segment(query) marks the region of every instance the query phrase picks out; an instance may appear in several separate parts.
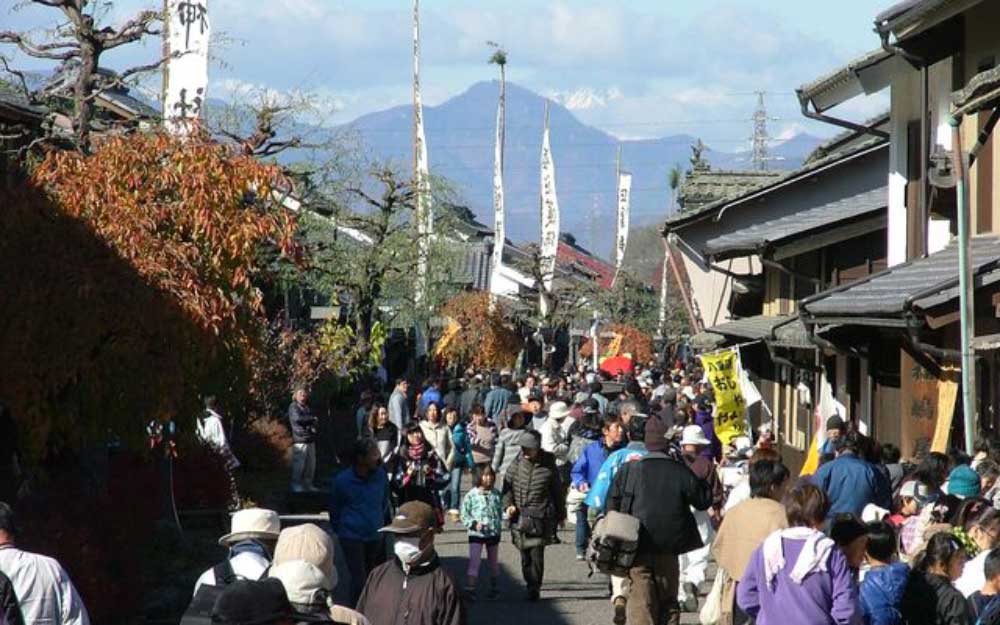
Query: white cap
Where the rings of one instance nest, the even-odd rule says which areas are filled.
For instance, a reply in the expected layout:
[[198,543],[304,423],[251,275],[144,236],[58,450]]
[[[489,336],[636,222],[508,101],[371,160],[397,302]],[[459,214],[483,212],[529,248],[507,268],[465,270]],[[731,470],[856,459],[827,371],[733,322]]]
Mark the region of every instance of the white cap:
[[[279,579],[284,586],[289,602],[302,605],[316,605],[325,603],[325,597],[336,587],[336,579],[332,580],[321,571],[318,567],[303,560],[293,560],[271,567],[269,577]],[[336,577],[335,570],[332,576]]]

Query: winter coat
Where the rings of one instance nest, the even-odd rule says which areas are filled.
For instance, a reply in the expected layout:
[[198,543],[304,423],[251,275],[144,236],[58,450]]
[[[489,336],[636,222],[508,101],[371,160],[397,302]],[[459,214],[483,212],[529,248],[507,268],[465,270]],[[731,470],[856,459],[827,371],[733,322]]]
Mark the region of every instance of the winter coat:
[[475,404],[482,404],[485,398],[482,385],[476,384],[462,392],[459,402],[460,415],[463,421],[471,421],[472,415],[472,409]]
[[477,425],[473,423],[467,427],[470,441],[474,464],[478,465],[492,462],[499,435],[495,424],[491,422],[487,421],[485,425]]
[[679,555],[702,547],[703,543],[693,515],[690,509],[707,510],[712,502],[711,488],[707,482],[696,477],[684,463],[658,452],[648,454],[639,461],[627,463],[622,466],[614,480],[607,501],[607,509],[630,514],[638,518],[641,523],[639,551],[666,552]]
[[600,513],[605,511],[607,502],[607,496],[618,472],[625,463],[641,459],[648,453],[643,442],[634,442],[623,448],[611,453],[600,467],[595,480],[589,483],[590,487],[584,501],[587,506]]
[[[502,481],[508,470],[520,453],[523,438],[530,435],[526,430],[509,428],[502,431],[498,438],[493,457],[492,466],[498,477]],[[497,484],[502,485],[499,480]]]
[[899,625],[903,622],[900,606],[907,584],[910,573],[909,567],[905,564],[899,562],[888,565],[871,569],[867,572],[860,586],[860,599],[864,625]]
[[367,432],[376,443],[379,449],[383,463],[389,463],[400,442],[399,437],[399,431],[395,424],[389,421],[385,426],[373,432]]
[[292,432],[293,442],[299,444],[306,444],[315,442],[317,420],[315,416],[308,405],[303,404],[293,401],[288,408],[288,416]]
[[569,451],[570,443],[568,431],[573,422],[569,417],[559,420],[549,417],[538,430],[541,435],[541,443],[542,449],[551,453],[555,456],[557,465],[562,466],[568,463],[567,459]]
[[388,477],[384,469],[380,467],[369,474],[367,478],[360,478],[352,467],[341,471],[334,477],[329,510],[330,522],[335,534],[342,539],[365,542],[378,540],[380,528],[384,525],[385,515],[388,505]]
[[398,559],[394,558],[374,569],[370,575],[358,603],[357,610],[366,616],[373,625],[466,625],[467,617],[461,596],[449,573],[442,566],[436,554],[430,561],[410,568],[408,572],[404,571]]
[[396,389],[390,396],[387,408],[390,421],[401,431],[411,420],[408,401],[405,394]]
[[909,625],[970,625],[975,622],[971,610],[962,594],[955,588],[947,578],[920,571],[912,571],[910,575],[900,603],[900,611],[905,622]]
[[454,427],[451,428],[454,460],[451,468],[469,468],[473,466],[472,446],[466,428],[461,423],[457,423]]
[[505,409],[513,394],[510,390],[502,387],[496,387],[489,391],[484,400],[484,408],[487,418],[495,423],[501,423],[501,418]]
[[694,423],[700,426],[711,444],[702,449],[701,455],[717,461],[721,460],[722,450],[722,445],[714,431],[714,423],[711,411],[706,411],[696,410],[695,414]]
[[[503,510],[501,496],[496,490],[483,490],[480,486],[469,491],[462,500],[461,511],[461,521],[468,531],[470,539],[477,538],[499,538],[502,528],[502,520]],[[473,524],[477,525],[473,529]]]
[[592,442],[602,439],[602,432],[584,426],[578,421],[569,427],[570,447],[567,456],[568,462],[575,464],[579,459],[583,452]]
[[888,480],[871,464],[852,453],[843,453],[836,459],[821,466],[812,477],[811,482],[821,488],[828,494],[831,504],[828,518],[832,520],[837,514],[848,513],[860,517],[865,506],[870,503],[886,509],[892,509],[891,492]]
[[420,422],[420,427],[427,443],[431,445],[436,453],[443,461],[446,469],[450,471],[455,461],[455,449],[453,443],[451,430],[443,420],[438,421],[435,425],[426,420]]
[[571,474],[572,486],[579,490],[582,484],[586,484],[589,489],[597,480],[599,471],[611,452],[604,444],[604,440],[597,440],[588,445],[572,467]]
[[683,458],[691,470],[697,477],[706,481],[710,486],[712,493],[712,507],[721,511],[724,501],[724,489],[713,461],[701,455],[695,456],[684,454]]
[[[518,550],[553,544],[558,524],[565,518],[565,501],[562,490],[561,479],[552,454],[541,450],[538,458],[534,461],[528,460],[523,454],[519,455],[510,467],[503,485],[503,505],[505,509],[511,506],[517,507],[517,513],[511,521],[512,539]],[[525,529],[533,524],[536,528],[530,531]]]
[[449,485],[450,475],[443,462],[426,442],[423,455],[417,460],[409,458],[409,445],[405,443],[397,450],[390,482],[400,504],[415,500],[427,503],[437,510],[441,511],[440,491]]

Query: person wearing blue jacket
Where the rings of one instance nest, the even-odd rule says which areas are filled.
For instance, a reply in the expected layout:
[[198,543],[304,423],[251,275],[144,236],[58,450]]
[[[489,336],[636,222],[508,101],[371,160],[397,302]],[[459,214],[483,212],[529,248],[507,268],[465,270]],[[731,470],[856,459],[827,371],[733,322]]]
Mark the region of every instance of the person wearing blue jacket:
[[457,521],[459,517],[462,475],[466,469],[471,469],[474,465],[472,453],[472,445],[467,431],[459,416],[457,408],[450,406],[444,409],[445,424],[451,429],[454,452],[454,461],[451,470],[451,477],[448,488],[444,493],[444,506],[452,520]]
[[[585,447],[580,456],[574,464],[571,471],[571,481],[572,487],[586,496],[596,482],[601,469],[610,454],[619,448],[624,437],[621,423],[618,417],[609,416],[604,419],[602,429],[602,438]],[[588,521],[588,506],[585,500],[576,511],[576,534],[575,538],[577,555],[577,560],[584,560],[587,546],[590,536],[590,527]]]
[[896,533],[892,526],[884,521],[867,523],[867,553],[866,558],[871,567],[860,586],[859,592],[864,625],[899,625],[903,622],[900,605],[909,578],[910,570],[907,565],[896,561]]
[[839,514],[851,514],[860,518],[865,507],[871,503],[886,509],[892,509],[892,495],[888,478],[873,465],[865,460],[859,455],[865,444],[864,436],[853,430],[840,439],[837,458],[822,465],[811,478],[812,483],[826,491],[831,503],[828,519],[832,519]]
[[353,449],[353,465],[341,471],[334,477],[329,508],[330,524],[341,544],[351,577],[351,600],[356,603],[370,571],[380,564],[381,544],[379,531],[385,523],[388,509],[388,476],[381,464],[381,455],[376,442],[369,437],[355,441]]

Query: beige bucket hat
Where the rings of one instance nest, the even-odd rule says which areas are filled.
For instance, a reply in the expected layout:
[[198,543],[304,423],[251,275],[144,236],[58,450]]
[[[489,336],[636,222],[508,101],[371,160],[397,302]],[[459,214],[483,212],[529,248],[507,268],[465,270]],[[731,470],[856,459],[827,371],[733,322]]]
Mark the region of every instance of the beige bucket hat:
[[219,538],[219,545],[228,546],[247,540],[277,541],[280,531],[280,519],[278,513],[272,510],[257,508],[251,508],[238,511],[233,514],[231,522],[231,532]]

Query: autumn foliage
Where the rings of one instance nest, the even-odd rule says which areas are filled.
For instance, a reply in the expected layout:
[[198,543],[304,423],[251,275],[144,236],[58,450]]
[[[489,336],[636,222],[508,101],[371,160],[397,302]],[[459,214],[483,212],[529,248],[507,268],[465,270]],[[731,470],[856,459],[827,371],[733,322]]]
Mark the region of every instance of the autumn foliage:
[[498,303],[497,308],[491,312],[488,293],[470,292],[453,297],[442,309],[441,314],[450,324],[435,347],[434,354],[442,364],[481,367],[499,367],[512,366],[521,348],[521,340],[504,317],[502,306]]
[[[612,355],[621,355],[630,354],[634,362],[646,362],[653,358],[654,348],[652,339],[649,335],[634,327],[626,324],[614,324],[602,329],[602,334],[609,333],[622,336],[617,353]],[[603,357],[609,355],[608,351],[613,345],[615,338],[602,336],[599,340],[599,356]],[[592,341],[587,340],[581,345],[579,353],[582,358],[590,358],[592,354]]]
[[122,136],[107,139],[91,157],[72,151],[52,152],[35,172],[35,181],[46,188],[68,215],[82,220],[157,289],[172,296],[200,326],[217,334],[236,328],[243,316],[261,313],[261,297],[251,280],[257,271],[257,247],[266,242],[275,242],[286,252],[291,252],[295,221],[286,210],[276,210],[275,188],[282,183],[278,169],[246,156],[233,154],[226,147],[200,138],[185,141],[160,133]]
[[136,134],[106,139],[91,156],[72,152],[50,153],[29,178],[0,186],[0,285],[5,297],[0,298],[0,358],[9,368],[0,379],[0,399],[9,405],[20,430],[22,451],[31,465],[83,447],[99,447],[112,435],[134,444],[144,443],[144,424],[152,418],[170,416],[190,433],[201,394],[214,393],[229,410],[243,410],[260,377],[254,369],[265,353],[260,338],[264,321],[260,294],[253,281],[262,272],[261,249],[270,246],[295,254],[289,243],[296,222],[272,200],[272,190],[282,182],[276,169],[197,138],[184,143],[161,134]]

